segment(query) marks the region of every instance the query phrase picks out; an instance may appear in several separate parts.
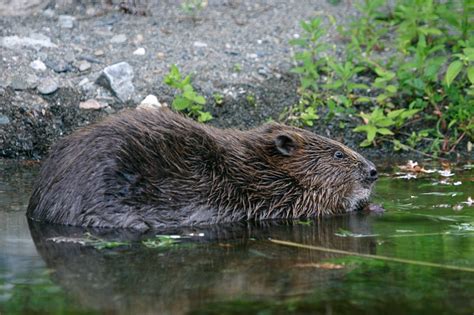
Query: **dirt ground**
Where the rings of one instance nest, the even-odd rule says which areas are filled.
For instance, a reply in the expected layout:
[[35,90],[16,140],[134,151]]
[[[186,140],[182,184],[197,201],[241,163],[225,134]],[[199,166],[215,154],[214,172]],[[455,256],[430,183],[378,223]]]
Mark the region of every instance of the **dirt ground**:
[[[75,0],[35,1],[7,0],[0,8],[0,133],[0,158],[41,159],[56,140],[78,128],[126,108],[133,108],[149,94],[156,95],[160,102],[170,103],[175,92],[162,82],[171,64],[176,64],[183,73],[192,73],[194,87],[207,98],[206,108],[215,118],[209,123],[222,127],[247,128],[261,124],[271,119],[276,120],[285,109],[298,101],[298,78],[290,72],[293,62],[293,48],[288,42],[302,33],[298,22],[317,16],[331,16],[339,23],[343,23],[356,13],[352,1],[336,1],[262,0],[209,0],[202,9],[191,11],[182,8],[185,1],[129,0],[120,5],[119,1],[79,1]],[[133,92],[126,98],[119,98],[114,91],[100,84],[98,80],[105,67],[126,61],[133,70]],[[352,132],[351,126],[360,120],[356,117],[349,117],[346,129],[336,128],[332,121],[319,120],[313,130],[319,133],[339,140],[356,149],[364,135]],[[325,41],[338,45],[339,38],[334,26],[329,26]],[[362,150],[368,157],[393,154],[385,148]],[[93,99],[101,105],[96,109],[84,108],[80,103]],[[223,96],[223,104],[216,104],[214,94]]]

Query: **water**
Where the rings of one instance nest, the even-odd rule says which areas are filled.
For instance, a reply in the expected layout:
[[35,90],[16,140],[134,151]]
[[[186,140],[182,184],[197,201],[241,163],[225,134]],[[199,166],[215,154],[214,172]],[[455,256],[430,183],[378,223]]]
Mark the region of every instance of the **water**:
[[[147,247],[140,241],[153,238],[155,234],[141,235],[116,231],[92,230],[34,224],[29,225],[24,215],[37,166],[0,162],[0,314],[23,314],[38,313],[61,314],[77,313],[86,314],[342,314],[474,314],[474,206],[462,203],[474,195],[474,169],[459,167],[452,170],[456,175],[448,178],[451,185],[439,184],[440,175],[429,174],[422,179],[407,180],[384,176],[378,181],[375,200],[385,206],[385,213],[364,213],[328,218],[309,222],[284,222],[244,223],[203,228],[190,228],[162,231],[166,234],[188,236],[155,248]],[[408,260],[400,263],[271,243],[269,238],[331,249]],[[76,241],[97,241],[97,237],[101,240],[126,241],[128,245],[102,249],[81,245]],[[426,266],[425,263],[435,263],[441,266]]]

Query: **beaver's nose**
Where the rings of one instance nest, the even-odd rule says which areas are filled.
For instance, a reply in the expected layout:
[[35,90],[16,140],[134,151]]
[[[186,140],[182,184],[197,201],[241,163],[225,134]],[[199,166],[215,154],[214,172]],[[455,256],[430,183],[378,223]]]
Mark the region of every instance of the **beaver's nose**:
[[369,174],[368,178],[370,181],[374,181],[378,179],[378,174],[376,169],[374,168],[372,168],[370,169],[368,174]]

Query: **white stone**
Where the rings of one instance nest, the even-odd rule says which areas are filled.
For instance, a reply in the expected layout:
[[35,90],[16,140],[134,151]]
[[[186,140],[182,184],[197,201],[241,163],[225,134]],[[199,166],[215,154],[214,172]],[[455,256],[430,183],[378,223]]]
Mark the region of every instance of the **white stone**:
[[13,36],[0,37],[0,46],[11,49],[16,49],[24,47],[31,47],[37,49],[44,47],[54,48],[58,46],[52,43],[50,38],[44,35],[40,34],[31,34],[30,37],[19,37],[15,35]]
[[146,54],[145,48],[141,47],[137,49],[133,52],[133,56],[134,55],[142,56]]
[[46,66],[41,60],[37,59],[38,60],[35,60],[30,63],[30,67],[35,70],[38,71],[44,71],[48,68]]
[[113,36],[110,41],[112,43],[118,44],[123,43],[127,40],[127,36],[124,34],[119,34],[114,36]]
[[71,29],[74,27],[75,17],[68,15],[60,15],[58,21],[61,28]]
[[193,44],[194,47],[199,48],[206,48],[208,45],[206,43],[198,41],[195,41]]
[[155,109],[159,108],[163,106],[158,100],[156,96],[151,94],[147,96],[146,96],[144,100],[141,102],[139,106],[137,106],[137,109]]

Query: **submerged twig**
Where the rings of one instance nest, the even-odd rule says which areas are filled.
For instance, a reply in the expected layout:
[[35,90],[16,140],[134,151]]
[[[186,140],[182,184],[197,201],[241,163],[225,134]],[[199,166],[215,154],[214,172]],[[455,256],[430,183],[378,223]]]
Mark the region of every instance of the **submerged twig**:
[[381,260],[391,262],[395,262],[413,265],[417,265],[427,267],[432,267],[460,271],[470,272],[474,272],[474,268],[457,266],[449,265],[445,265],[436,263],[419,261],[406,259],[375,255],[369,254],[365,254],[354,252],[342,250],[327,248],[319,246],[308,245],[304,244],[287,241],[273,239],[269,239],[270,242],[281,245],[293,247],[303,248],[307,249],[332,253],[346,255],[350,255],[365,258]]

